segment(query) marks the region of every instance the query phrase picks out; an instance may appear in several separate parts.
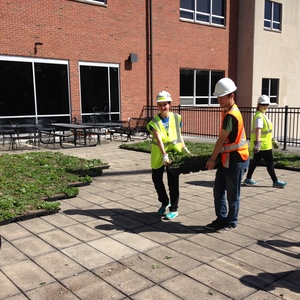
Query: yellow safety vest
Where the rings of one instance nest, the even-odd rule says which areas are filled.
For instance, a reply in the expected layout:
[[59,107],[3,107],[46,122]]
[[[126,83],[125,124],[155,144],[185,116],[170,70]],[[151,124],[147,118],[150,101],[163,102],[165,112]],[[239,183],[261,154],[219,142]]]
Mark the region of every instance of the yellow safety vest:
[[272,149],[272,135],[273,137],[272,130],[273,126],[271,121],[265,116],[265,114],[260,111],[257,111],[254,116],[253,118],[252,127],[250,138],[250,149],[252,150],[254,146],[254,141],[256,141],[256,131],[255,127],[256,121],[259,117],[263,120],[263,127],[261,130],[261,135],[260,139],[261,145],[261,150],[268,150]]
[[179,114],[169,112],[169,128],[168,132],[164,127],[161,119],[157,114],[147,125],[147,130],[151,133],[152,137],[151,154],[151,168],[157,169],[163,166],[162,159],[162,154],[158,146],[158,143],[153,134],[153,129],[157,131],[161,135],[164,146],[166,152],[173,150],[178,152],[182,152],[181,128],[180,129],[181,117]]
[[[238,121],[238,130],[236,139],[233,143],[229,143],[229,139],[227,138],[221,150],[221,155],[222,163],[223,167],[228,168],[229,168],[230,158],[230,152],[232,152],[237,151],[243,160],[245,161],[247,160],[249,156],[248,143],[247,143],[243,120],[242,116],[236,104],[234,104],[229,111],[228,111],[223,115],[222,124],[226,115],[229,114],[233,115]],[[222,131],[222,126],[221,129]]]

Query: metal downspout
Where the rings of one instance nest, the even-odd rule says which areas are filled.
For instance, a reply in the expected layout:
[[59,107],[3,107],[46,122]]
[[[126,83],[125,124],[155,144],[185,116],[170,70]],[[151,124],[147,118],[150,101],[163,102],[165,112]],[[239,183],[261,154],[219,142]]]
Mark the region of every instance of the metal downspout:
[[[150,34],[149,38],[150,46],[150,102],[152,108],[153,106],[153,97],[154,93],[153,88],[153,29],[152,6],[152,0],[150,0],[150,20]],[[153,117],[153,112],[151,109],[151,117]]]

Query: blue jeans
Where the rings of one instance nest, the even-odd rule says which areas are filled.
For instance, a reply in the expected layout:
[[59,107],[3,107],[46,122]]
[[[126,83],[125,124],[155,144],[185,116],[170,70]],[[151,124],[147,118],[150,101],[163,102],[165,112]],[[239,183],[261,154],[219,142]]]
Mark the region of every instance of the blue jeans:
[[[214,198],[215,212],[218,220],[222,222],[226,225],[237,226],[238,217],[240,201],[240,191],[242,178],[249,165],[249,161],[248,160],[244,162],[234,163],[230,163],[229,168],[224,168],[222,164],[218,167],[216,174],[214,186]],[[228,197],[226,202],[226,195]],[[227,202],[228,201],[228,209],[227,206]]]

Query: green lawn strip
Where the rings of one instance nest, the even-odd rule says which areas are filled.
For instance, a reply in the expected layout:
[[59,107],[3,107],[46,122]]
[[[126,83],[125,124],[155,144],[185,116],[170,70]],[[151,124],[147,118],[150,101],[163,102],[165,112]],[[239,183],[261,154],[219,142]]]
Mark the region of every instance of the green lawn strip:
[[[208,143],[190,142],[186,142],[186,145],[192,154],[190,155],[183,151],[182,153],[169,153],[169,156],[172,162],[170,166],[173,167],[181,167],[189,165],[201,164],[205,163],[210,156],[213,151],[214,144]],[[291,153],[280,150],[273,150],[274,160],[274,164],[275,168],[282,168],[300,171],[300,154]],[[122,144],[119,148],[125,149],[146,152],[150,153],[151,147],[151,141],[146,141],[142,142],[129,144]],[[264,163],[262,160],[262,166]]]
[[59,209],[60,203],[56,201],[50,202],[45,201],[59,195],[65,195],[68,197],[75,197],[79,192],[76,183],[86,184],[92,182],[91,176],[102,175],[102,167],[108,166],[98,159],[89,160],[72,156],[65,155],[59,152],[49,152],[30,152],[22,154],[2,154],[0,157],[0,220],[11,219],[26,214],[31,211],[35,211],[40,209],[51,210]]

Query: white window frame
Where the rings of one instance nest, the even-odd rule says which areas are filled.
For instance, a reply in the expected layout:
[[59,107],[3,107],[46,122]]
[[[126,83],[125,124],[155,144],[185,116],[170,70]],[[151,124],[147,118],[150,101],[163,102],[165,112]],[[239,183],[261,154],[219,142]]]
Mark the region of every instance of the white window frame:
[[[267,95],[270,99],[270,103],[271,105],[275,105],[279,103],[279,83],[280,83],[278,78],[264,78],[261,80],[268,80],[268,92],[266,93],[264,93],[264,91],[261,92]],[[272,94],[271,93],[271,81],[273,80],[277,80],[277,93],[276,95]],[[263,89],[263,85],[262,88]],[[275,98],[275,102],[274,100]]]
[[[226,10],[225,8],[224,15],[224,16],[219,15],[215,15],[212,13],[213,1],[215,0],[210,0],[210,13],[200,12],[202,11],[197,11],[197,0],[193,0],[195,1],[195,6],[194,4],[195,9],[193,10],[182,8],[180,6],[180,11],[183,11],[194,14],[193,15],[193,19],[186,18],[180,17],[181,20],[187,21],[191,21],[195,23],[203,24],[207,24],[215,26],[224,27],[225,27],[225,18]],[[209,16],[209,22],[206,22],[197,20],[197,15]],[[213,22],[213,18],[217,18],[223,20],[224,25],[216,23]],[[224,7],[225,5],[227,3],[224,3]],[[222,0],[224,1],[226,0]]]
[[[197,69],[193,69],[193,96],[181,96],[180,94],[180,105],[185,106],[201,107],[206,106],[219,106],[219,104],[217,103],[212,103],[212,99],[217,99],[217,97],[212,95],[211,92],[211,88],[208,89],[209,93],[208,95],[202,96],[197,96],[196,93],[197,85],[196,87],[197,81],[197,71],[202,71],[202,70]],[[209,83],[209,87],[211,87],[212,83],[211,84],[212,78],[211,73],[217,71],[213,70],[203,70],[203,71],[207,71],[209,75],[208,81]],[[208,103],[202,104],[196,104],[197,100],[198,99],[208,99]],[[221,72],[225,73],[223,71],[219,71],[221,74]]]
[[103,6],[107,6],[107,0],[68,0],[71,1],[79,2],[83,3],[96,5]]
[[[280,15],[282,20],[282,17],[282,4],[273,1],[265,0],[265,5],[268,1],[271,5],[271,19],[266,19],[264,13],[264,29],[279,32],[281,32],[282,26],[282,21],[283,20],[277,21],[274,20],[274,6],[277,5],[278,5],[280,9]],[[275,24],[279,25],[279,29],[275,28],[274,29],[274,24]],[[265,22],[270,22],[270,26],[265,26]]]
[[[121,117],[121,111],[120,92],[120,66],[119,64],[107,63],[85,62],[79,61],[78,65],[79,71],[79,86],[80,84],[81,77],[80,72],[80,66],[84,66],[101,67],[107,67],[108,69],[108,86],[110,86],[110,77],[109,75],[110,67],[119,69],[118,70],[119,76],[118,81],[119,97],[118,102],[119,100],[119,111],[115,112],[111,112],[111,105],[110,88],[109,91],[109,100],[108,98],[109,103],[109,107],[108,109],[109,113],[108,113],[111,118],[111,115],[118,115],[120,119]],[[88,116],[92,113],[82,113],[81,111],[81,116]],[[80,98],[81,96],[81,91],[80,93]],[[82,103],[82,98],[81,100],[81,105]]]
[[[37,118],[42,117],[69,117],[70,119],[71,114],[61,114],[51,115],[53,114],[45,115],[38,115],[37,110],[37,102],[36,91],[35,70],[34,63],[40,63],[57,64],[66,65],[68,73],[68,90],[69,100],[68,98],[69,106],[69,112],[71,112],[70,93],[69,62],[66,60],[47,59],[37,58],[26,57],[6,56],[1,56],[0,54],[0,60],[5,61],[9,61],[24,62],[31,63],[32,67],[33,79],[34,101],[35,109],[35,114],[33,115],[19,116],[16,118],[31,117]],[[16,116],[12,116],[10,117],[14,117]]]

